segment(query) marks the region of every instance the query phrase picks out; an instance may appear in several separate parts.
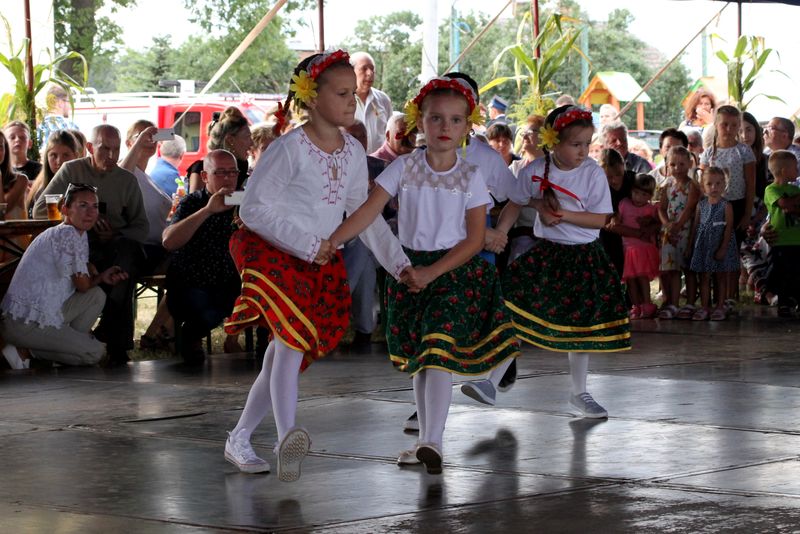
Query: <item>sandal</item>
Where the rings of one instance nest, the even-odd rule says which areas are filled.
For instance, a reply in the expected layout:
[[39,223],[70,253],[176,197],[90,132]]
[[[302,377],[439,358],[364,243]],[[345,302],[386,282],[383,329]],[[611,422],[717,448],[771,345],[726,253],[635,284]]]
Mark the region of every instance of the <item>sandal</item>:
[[694,321],[704,321],[708,319],[709,315],[709,310],[706,308],[698,308],[694,313],[691,318]]
[[665,319],[670,320],[674,318],[678,310],[676,306],[670,304],[664,305],[661,309],[658,314],[658,319]]
[[724,308],[717,308],[711,313],[710,320],[713,321],[722,321],[724,320],[728,317]]
[[676,315],[677,319],[685,320],[689,320],[693,318],[693,316],[697,309],[696,307],[690,304],[687,304],[681,308]]

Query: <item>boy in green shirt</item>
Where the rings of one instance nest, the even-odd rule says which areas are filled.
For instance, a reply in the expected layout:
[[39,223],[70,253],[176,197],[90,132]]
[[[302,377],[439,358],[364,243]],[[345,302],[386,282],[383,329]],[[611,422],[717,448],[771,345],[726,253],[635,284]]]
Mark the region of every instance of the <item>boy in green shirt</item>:
[[783,317],[791,317],[800,300],[800,273],[797,268],[800,264],[800,187],[791,183],[798,178],[797,160],[794,154],[787,150],[777,150],[770,155],[768,162],[769,169],[774,177],[774,182],[766,187],[764,199],[768,212],[771,225],[778,236],[772,247],[772,258],[773,268],[769,277],[768,285],[773,293],[778,294],[778,316]]

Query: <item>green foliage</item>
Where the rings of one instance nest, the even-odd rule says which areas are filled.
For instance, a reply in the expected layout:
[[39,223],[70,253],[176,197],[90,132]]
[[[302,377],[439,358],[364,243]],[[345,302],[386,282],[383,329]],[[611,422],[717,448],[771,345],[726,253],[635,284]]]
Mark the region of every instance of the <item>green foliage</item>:
[[[530,12],[526,10],[517,29],[516,42],[504,48],[494,60],[494,70],[495,76],[500,68],[500,63],[507,53],[514,58],[513,70],[514,74],[496,77],[480,89],[482,93],[508,81],[516,81],[518,89],[522,93],[522,81],[527,83],[525,98],[514,107],[511,116],[519,120],[532,113],[544,115],[553,107],[553,100],[546,95],[557,88],[551,81],[572,52],[580,52],[574,44],[580,36],[579,30],[573,26],[567,27],[562,25],[562,16],[558,13],[554,13],[549,16],[536,37],[528,47],[531,19]],[[542,52],[538,58],[535,53],[536,48]]]
[[[26,69],[26,59],[30,43],[26,37],[16,50],[12,42],[10,24],[4,16],[0,15],[0,19],[4,23],[9,45],[9,55],[0,53],[0,65],[10,74],[14,81],[14,88],[12,93],[6,93],[0,96],[0,125],[12,120],[22,120],[29,124],[31,131],[35,131],[38,117],[35,104],[36,96],[50,84],[60,85],[68,94],[72,103],[71,89],[83,90],[86,83],[88,73],[86,61],[78,52],[69,52],[58,56],[43,64],[37,64],[33,66],[33,78],[32,91],[29,87]],[[61,70],[61,66],[67,61],[75,61],[83,66],[80,72],[81,76],[76,80]],[[30,159],[38,159],[38,147],[34,146]]]
[[[730,57],[722,50],[717,50],[716,55],[727,67],[728,91],[731,103],[738,106],[744,112],[756,97],[760,96],[786,103],[782,99],[776,96],[759,93],[749,97],[755,83],[764,71],[765,65],[774,49],[766,48],[763,37],[747,36],[740,36]],[[783,72],[774,70],[766,72],[777,72],[786,76]],[[713,35],[712,38],[721,39],[718,35]],[[746,73],[744,68],[749,68]]]

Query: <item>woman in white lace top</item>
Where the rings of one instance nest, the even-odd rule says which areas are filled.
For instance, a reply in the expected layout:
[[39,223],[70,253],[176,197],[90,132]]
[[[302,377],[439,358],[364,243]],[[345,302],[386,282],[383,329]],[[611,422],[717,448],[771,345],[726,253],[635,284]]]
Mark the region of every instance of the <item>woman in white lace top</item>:
[[99,284],[113,285],[128,277],[117,265],[99,273],[88,263],[89,253],[87,231],[93,227],[98,218],[98,198],[95,187],[83,184],[69,184],[62,208],[63,223],[48,229],[36,238],[23,255],[0,307],[2,314],[0,333],[6,343],[2,351],[12,369],[28,368],[31,357],[44,359],[71,365],[95,365],[103,356],[106,348],[90,334],[90,330],[103,308],[105,295]]

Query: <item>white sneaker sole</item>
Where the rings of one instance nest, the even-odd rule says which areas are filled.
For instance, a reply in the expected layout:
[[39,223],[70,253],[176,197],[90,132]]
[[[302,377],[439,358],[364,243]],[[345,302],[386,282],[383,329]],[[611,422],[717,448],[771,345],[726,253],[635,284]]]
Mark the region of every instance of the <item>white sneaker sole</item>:
[[258,473],[266,473],[270,472],[270,466],[266,461],[262,464],[241,464],[226,450],[224,456],[226,460],[234,465],[241,471],[245,473],[253,474]]
[[279,445],[278,450],[278,479],[284,482],[293,482],[299,480],[301,473],[301,462],[307,455],[310,448],[310,438],[307,432],[300,428],[294,428],[289,431]]
[[577,413],[580,417],[592,419],[601,419],[608,418],[608,414],[606,410],[600,413],[590,413],[586,412],[582,409],[571,402],[570,401],[569,405],[573,412]]
[[470,382],[465,382],[461,387],[462,393],[471,398],[481,403],[493,406],[495,405],[495,399],[484,394],[482,390],[475,385],[474,383]]

